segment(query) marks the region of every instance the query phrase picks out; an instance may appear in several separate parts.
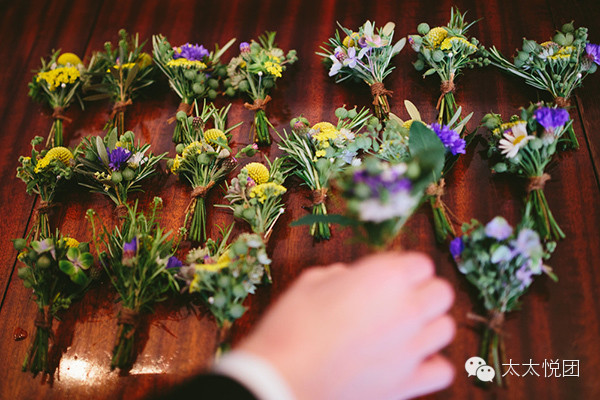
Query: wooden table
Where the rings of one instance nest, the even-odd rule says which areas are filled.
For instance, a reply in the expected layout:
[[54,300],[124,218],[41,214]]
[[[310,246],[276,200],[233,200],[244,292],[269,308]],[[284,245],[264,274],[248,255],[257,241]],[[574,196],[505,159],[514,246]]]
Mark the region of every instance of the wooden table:
[[[88,57],[108,40],[115,42],[119,27],[147,38],[161,32],[173,43],[198,42],[209,48],[233,37],[246,42],[267,30],[276,30],[279,47],[298,50],[299,63],[290,68],[273,94],[268,113],[277,129],[286,128],[289,120],[302,113],[312,122],[334,119],[334,109],[342,104],[368,106],[371,99],[366,85],[335,85],[314,53],[335,30],[335,21],[357,28],[366,19],[395,22],[398,36],[416,32],[417,24],[424,21],[433,26],[446,24],[452,4],[469,13],[469,19],[484,18],[469,31],[487,46],[494,44],[505,54],[513,54],[524,36],[543,41],[568,20],[590,28],[590,41],[600,43],[600,7],[595,0],[484,2],[468,0],[425,2],[413,1],[230,1],[72,1],[64,0],[20,2],[0,1],[0,125],[1,129],[0,166],[2,221],[0,225],[0,289],[3,296],[0,311],[0,360],[0,399],[39,399],[142,398],[199,372],[211,362],[216,336],[215,322],[200,308],[191,308],[178,298],[161,304],[142,322],[137,363],[127,375],[109,371],[110,356],[116,332],[115,306],[110,285],[95,287],[54,326],[56,341],[50,355],[57,368],[53,377],[35,377],[19,371],[34,329],[35,307],[16,273],[16,253],[9,239],[23,236],[29,227],[36,198],[26,195],[24,184],[15,177],[18,156],[29,152],[29,141],[36,135],[46,136],[52,122],[46,108],[29,100],[26,87],[40,59],[56,47]],[[560,243],[550,263],[561,279],[557,284],[544,277],[537,280],[525,298],[522,310],[509,316],[506,325],[506,356],[516,363],[541,363],[536,368],[540,376],[512,377],[507,388],[477,387],[464,371],[464,361],[478,351],[479,331],[466,317],[467,311],[478,311],[476,294],[457,270],[445,246],[435,245],[430,211],[423,207],[410,221],[397,244],[432,255],[440,275],[448,279],[456,289],[456,304],[452,312],[458,323],[457,339],[445,352],[455,365],[457,374],[452,387],[430,398],[536,398],[585,399],[600,398],[600,306],[597,262],[600,258],[600,193],[598,180],[600,111],[595,99],[600,89],[600,73],[590,76],[578,91],[571,112],[581,149],[564,153],[550,171],[553,179],[546,185],[547,200],[568,237]],[[247,303],[251,310],[233,326],[234,341],[246,335],[269,304],[308,266],[355,259],[367,252],[364,246],[348,246],[349,233],[336,228],[331,241],[314,244],[306,228],[290,228],[288,224],[306,213],[302,207],[308,203],[306,190],[295,185],[287,196],[288,209],[274,231],[269,250],[274,262],[272,286],[262,287]],[[524,192],[519,182],[491,175],[482,143],[476,140],[448,177],[447,203],[460,220],[475,218],[486,221],[499,214],[516,224],[520,217]],[[475,112],[473,122],[492,110],[508,116],[530,101],[549,98],[493,68],[466,71],[458,80],[457,99],[465,110]],[[171,140],[172,126],[165,122],[177,108],[178,100],[163,80],[127,110],[126,125],[158,152],[175,153]],[[406,118],[402,99],[414,101],[426,120],[434,120],[440,81],[436,78],[423,79],[412,67],[416,54],[407,46],[395,60],[396,69],[385,83],[394,92],[391,110]],[[91,206],[109,223],[113,206],[107,199],[76,188],[58,197],[61,206],[51,220],[60,230],[83,240],[91,238],[83,215]],[[163,225],[175,229],[180,226],[191,189],[171,175],[163,174],[138,199],[146,205],[155,194],[164,199]],[[110,111],[108,103],[94,103],[81,112],[75,105],[66,112],[73,121],[65,126],[66,142],[73,146],[84,136],[100,133]],[[546,378],[541,365],[546,359],[580,360],[580,377]],[[242,107],[244,99],[233,100],[230,122],[245,121],[233,134],[237,144],[247,143],[252,114]],[[218,233],[216,225],[231,222],[231,214],[209,208],[210,235]],[[17,326],[30,332],[29,339],[15,343],[12,337]],[[215,189],[208,200],[212,203],[221,202],[222,195]],[[266,153],[272,158],[280,153],[274,144]]]

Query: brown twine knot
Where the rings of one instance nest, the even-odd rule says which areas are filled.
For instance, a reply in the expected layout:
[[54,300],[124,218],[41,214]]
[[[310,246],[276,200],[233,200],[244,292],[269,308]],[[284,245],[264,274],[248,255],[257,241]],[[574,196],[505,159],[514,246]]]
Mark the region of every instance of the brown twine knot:
[[39,328],[48,329],[48,330],[52,328],[52,322],[53,318],[49,306],[44,306],[43,309],[39,309],[34,322],[34,325]]
[[41,200],[36,208],[37,215],[38,214],[48,214],[51,209],[57,205],[55,204],[53,204],[43,200]]
[[558,107],[565,108],[569,107],[570,105],[570,101],[568,98],[562,97],[561,98],[560,96],[555,98],[555,103]]
[[58,107],[54,107],[52,115],[53,118],[59,120],[59,119],[70,123],[72,122],[72,119],[65,116],[64,113],[65,109],[63,107],[57,106]]
[[134,333],[139,323],[139,313],[132,309],[127,307],[122,307],[119,312],[117,322],[120,325],[128,325],[134,328],[129,331],[125,336],[126,338],[130,338]]
[[181,102],[178,107],[176,111],[174,116],[170,117],[167,121],[168,124],[171,124],[176,121],[177,117],[176,118],[177,113],[181,111],[185,112],[187,116],[191,115],[193,111],[193,109],[192,105],[184,102]]
[[386,89],[383,83],[381,82],[374,82],[370,87],[371,93],[374,98],[373,104],[376,105],[380,104],[379,97],[382,96],[388,96],[392,97],[393,93],[393,91]]
[[114,118],[117,113],[125,111],[126,107],[133,104],[131,99],[126,100],[128,101],[118,101],[114,104],[110,118]]
[[445,186],[445,180],[443,177],[439,182],[435,182],[430,184],[425,191],[426,195],[430,196],[435,197],[435,207],[442,207],[443,203],[441,199],[445,192],[444,190]]
[[251,111],[256,111],[261,110],[265,111],[267,103],[271,101],[271,97],[268,95],[263,99],[255,99],[252,104],[246,102],[244,105],[245,108]]
[[529,178],[529,181],[527,187],[527,193],[529,193],[535,190],[543,190],[547,181],[551,179],[551,177],[548,173],[544,173],[542,176],[538,176]]
[[454,78],[454,74],[450,74],[450,79],[442,82],[440,86],[441,95],[440,96],[437,103],[436,108],[437,109],[439,110],[441,103],[442,100],[446,94],[454,92],[456,88],[453,80]]
[[481,323],[485,325],[489,329],[500,335],[504,335],[502,330],[505,318],[503,313],[495,310],[489,313],[488,317],[484,317],[480,315],[469,312],[467,315],[467,318]]
[[328,189],[324,187],[323,188],[317,189],[312,191],[311,194],[312,205],[315,206],[319,205],[325,202],[327,195]]
[[124,219],[128,215],[128,211],[127,206],[123,204],[118,204],[120,205],[117,205],[114,211],[114,214],[116,217]]
[[215,181],[211,181],[205,186],[198,186],[194,188],[193,189],[191,193],[191,198],[194,199],[199,197],[204,198],[205,198],[209,190],[215,185]]

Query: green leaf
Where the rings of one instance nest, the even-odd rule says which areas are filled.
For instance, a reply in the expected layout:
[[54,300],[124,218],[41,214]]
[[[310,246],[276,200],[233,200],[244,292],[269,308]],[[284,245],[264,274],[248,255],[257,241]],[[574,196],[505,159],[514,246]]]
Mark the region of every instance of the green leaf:
[[413,121],[421,121],[421,117],[419,112],[415,105],[411,102],[408,100],[404,100],[405,107],[410,117]]
[[84,272],[80,270],[76,270],[78,271],[74,274],[70,276],[71,280],[75,283],[80,286],[84,286],[88,283],[88,278]]
[[98,154],[100,158],[106,167],[110,166],[109,165],[109,160],[108,155],[104,142],[101,137],[97,136],[96,139],[96,146]]
[[392,55],[394,55],[398,53],[402,50],[406,43],[406,38],[402,38],[393,46],[392,51]]
[[70,261],[75,262],[78,260],[80,253],[78,248],[72,247],[68,249],[67,253],[67,257]]
[[94,258],[92,254],[88,252],[87,252],[80,254],[79,261],[80,265],[82,269],[86,270],[92,266],[94,262]]
[[78,270],[74,265],[73,263],[67,260],[60,260],[59,263],[59,267],[61,271],[70,276],[74,275]]
[[117,140],[117,129],[115,126],[109,133],[107,137],[107,145],[108,149],[112,151],[113,150],[115,149]]
[[445,161],[445,155],[446,149],[437,135],[434,131],[428,128],[421,122],[415,121],[411,126],[409,133],[409,150],[412,157],[418,159],[422,168],[430,169],[436,178],[439,178]]
[[434,74],[437,71],[433,68],[428,69],[423,75],[422,75],[424,79],[427,76]]
[[359,222],[355,220],[345,216],[337,214],[317,215],[309,214],[291,223],[290,226],[311,225],[315,223],[326,223],[337,224],[341,226],[356,226]]

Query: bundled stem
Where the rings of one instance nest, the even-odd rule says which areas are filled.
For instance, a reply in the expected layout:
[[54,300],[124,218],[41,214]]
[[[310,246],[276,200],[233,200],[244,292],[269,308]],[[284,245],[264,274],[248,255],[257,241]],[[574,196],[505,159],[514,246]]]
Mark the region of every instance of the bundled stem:
[[374,82],[370,87],[373,98],[373,102],[375,113],[377,117],[380,121],[386,121],[389,117],[390,109],[388,100],[388,96],[392,98],[393,91],[387,90],[382,82]]
[[266,105],[272,98],[267,94],[264,99],[258,98],[254,100],[252,104],[248,103],[243,104],[245,108],[251,111],[255,111],[253,126],[253,141],[260,145],[271,145],[271,139],[269,133],[269,122],[266,116]]
[[111,360],[111,369],[119,368],[122,369],[126,368],[132,365],[134,360],[135,354],[134,350],[135,334],[139,321],[139,312],[125,306],[120,309],[118,320],[118,331],[116,341],[113,350],[113,356]]
[[206,230],[206,213],[205,198],[207,195],[209,190],[215,185],[215,181],[211,181],[206,184],[207,185],[194,187],[191,194],[191,199],[186,210],[184,225],[189,230],[189,239],[196,241],[203,242],[207,239]]
[[[325,202],[327,197],[327,188],[322,187],[312,191],[312,214],[319,216],[328,214]],[[314,222],[310,227],[310,234],[318,240],[327,240],[331,238],[330,224],[326,222]]]
[[502,386],[502,372],[501,367],[504,358],[503,351],[504,346],[503,343],[502,328],[504,321],[504,314],[497,311],[493,311],[488,318],[469,313],[467,316],[471,319],[483,323],[485,326],[479,354],[480,357],[487,362],[491,359],[491,364],[495,371],[496,382],[498,386]]
[[28,353],[22,365],[22,371],[29,371],[35,374],[42,372],[49,372],[48,355],[49,340],[52,335],[52,323],[53,317],[48,306],[43,306],[42,308],[38,308],[38,311],[35,322],[36,330],[32,344]]
[[438,117],[438,123],[444,125],[449,123],[449,122],[456,113],[458,108],[454,95],[455,88],[454,79],[454,75],[455,74],[451,73],[448,80],[443,81],[440,86],[441,95],[440,96],[437,103],[436,108],[439,112]]
[[[532,219],[534,229],[539,232],[540,236],[546,239],[560,239],[565,238],[565,235],[555,219],[549,207],[544,192],[542,188],[528,190],[526,203],[525,217]],[[546,179],[545,176],[549,178],[549,174],[545,174],[541,177],[537,177],[531,178],[532,180],[537,178],[542,179]]]

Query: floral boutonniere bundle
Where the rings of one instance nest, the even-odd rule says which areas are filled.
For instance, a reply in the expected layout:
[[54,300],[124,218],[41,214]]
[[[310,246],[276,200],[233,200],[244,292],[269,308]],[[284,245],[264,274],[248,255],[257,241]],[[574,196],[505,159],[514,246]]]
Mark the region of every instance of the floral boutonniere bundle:
[[[168,294],[179,290],[178,282],[173,277],[182,263],[173,255],[175,251],[175,243],[170,231],[166,232],[158,225],[158,215],[163,202],[155,196],[152,210],[147,214],[137,211],[137,203],[129,209],[121,230],[117,226],[111,232],[105,227],[97,227],[94,210],[88,210],[87,217],[90,223],[100,261],[117,293],[121,306],[118,316],[118,331],[110,368],[129,368],[135,360],[134,348],[135,336],[141,312],[152,311],[152,306],[157,302],[165,300]],[[99,251],[102,244],[107,251]]]
[[96,136],[84,138],[77,158],[76,172],[83,178],[80,184],[88,188],[93,192],[107,195],[116,205],[115,214],[119,217],[124,217],[127,213],[126,205],[129,193],[142,190],[141,182],[156,173],[156,165],[167,153],[158,156],[151,153],[149,144],[142,145],[135,142],[135,134],[131,131],[127,131],[117,139],[117,132],[115,127],[103,138]]
[[[168,161],[167,165],[172,173],[176,174],[192,186],[191,200],[186,210],[184,226],[187,230],[190,240],[203,242],[206,238],[206,210],[205,199],[211,189],[223,180],[237,165],[237,157],[243,154],[250,156],[255,154],[257,147],[251,145],[247,146],[234,155],[229,145],[230,129],[225,130],[228,108],[219,111],[212,106],[203,107],[203,112],[201,116],[193,118],[184,116],[182,123],[182,142],[176,148],[178,155],[173,159]],[[206,123],[210,114],[213,119],[215,128],[206,129]]]
[[68,148],[60,146],[38,152],[35,147],[43,142],[43,138],[38,136],[32,140],[32,151],[31,156],[22,156],[18,159],[21,165],[17,168],[17,176],[27,185],[26,190],[28,194],[36,194],[40,196],[40,201],[35,211],[34,220],[32,225],[33,239],[36,240],[50,237],[52,230],[49,225],[48,213],[55,205],[53,202],[57,188],[73,176],[74,166],[74,155]]
[[254,141],[260,145],[268,145],[272,142],[268,131],[270,123],[266,115],[266,105],[271,99],[269,92],[274,88],[276,80],[282,77],[282,73],[286,70],[288,64],[293,64],[297,59],[296,50],[290,50],[287,54],[275,44],[276,32],[266,32],[260,36],[257,43],[254,39],[251,43],[244,42],[240,44],[240,55],[231,59],[227,67],[227,73],[233,89],[246,94],[252,99],[253,103],[245,103],[244,106],[249,110],[255,112],[253,125],[254,133]]
[[220,242],[216,242],[211,239],[207,240],[206,245],[192,250],[188,253],[186,266],[182,267],[178,277],[187,283],[190,293],[198,293],[216,320],[219,327],[217,356],[227,349],[229,344],[229,332],[233,323],[245,313],[246,309],[243,305],[244,300],[251,294],[255,294],[256,286],[262,282],[271,262],[266,253],[266,247],[260,235],[256,234],[243,233],[229,245],[228,241],[233,225],[222,231],[223,237]]
[[250,226],[252,231],[262,237],[265,243],[267,243],[277,220],[284,211],[282,198],[287,189],[283,186],[287,173],[283,165],[284,158],[276,158],[272,163],[267,159],[268,167],[263,164],[255,162],[246,164],[239,173],[227,186],[226,198],[230,204],[225,206],[233,211],[235,217],[246,221]]
[[369,85],[373,98],[373,103],[376,117],[383,121],[387,119],[390,111],[388,96],[392,96],[392,91],[385,88],[383,81],[392,71],[394,67],[391,63],[393,57],[397,55],[403,48],[406,42],[406,38],[401,38],[397,43],[393,42],[395,23],[389,22],[382,28],[377,28],[374,22],[367,21],[355,32],[340,25],[342,32],[336,31],[335,36],[328,39],[322,52],[316,53],[324,58],[324,62],[329,66],[329,76],[335,76],[337,83],[351,78],[363,81]]
[[458,107],[454,96],[455,88],[455,79],[461,72],[464,67],[483,66],[484,60],[480,57],[475,57],[479,49],[479,43],[477,39],[466,36],[468,30],[476,21],[469,23],[465,21],[465,14],[461,14],[457,9],[452,8],[449,22],[447,26],[430,28],[427,23],[421,23],[417,29],[419,34],[409,36],[409,41],[414,51],[418,53],[418,58],[414,65],[418,71],[422,71],[427,65],[428,69],[424,72],[423,77],[436,73],[442,81],[440,88],[441,94],[436,106],[439,111],[438,124],[448,124],[452,116],[456,114]]
[[[163,35],[156,35],[152,37],[154,61],[168,79],[171,87],[181,100],[177,112],[183,112],[188,116],[192,115],[194,102],[202,98],[216,99],[219,89],[224,83],[223,78],[227,76],[226,66],[220,63],[221,57],[236,40],[232,39],[221,49],[217,44],[214,51],[210,52],[202,45],[187,43],[178,47],[173,47]],[[171,123],[176,122],[173,138],[173,142],[178,143],[182,142],[181,125],[181,120],[173,117],[167,121]],[[235,95],[235,91],[232,87],[228,94]]]
[[[313,215],[327,215],[326,202],[330,178],[341,169],[353,163],[361,163],[357,156],[359,151],[367,149],[371,146],[371,140],[368,136],[360,133],[363,127],[369,122],[375,125],[379,123],[376,117],[369,121],[370,117],[368,110],[362,109],[359,113],[355,109],[347,110],[341,107],[336,110],[338,120],[336,125],[323,121],[311,126],[307,119],[303,117],[294,118],[291,122],[292,130],[290,134],[284,133],[279,148],[285,152],[291,171],[303,181],[311,191],[311,210]],[[329,239],[331,234],[329,224],[321,222],[315,222],[310,228],[310,234],[318,240]]]
[[[493,65],[513,75],[524,79],[527,84],[541,90],[549,91],[558,107],[565,108],[569,106],[573,90],[582,85],[583,79],[589,74],[595,72],[600,61],[600,45],[591,44],[588,39],[588,29],[584,27],[575,29],[572,22],[563,25],[561,31],[557,31],[552,40],[539,44],[533,40],[524,39],[522,49],[518,51],[512,63],[505,58],[494,46],[486,53]],[[571,126],[568,131],[571,146],[575,148],[579,147],[574,131]]]
[[115,49],[110,42],[106,42],[104,51],[95,54],[96,61],[90,69],[90,73],[100,81],[86,85],[83,90],[97,92],[84,98],[90,100],[110,99],[114,102],[109,121],[106,128],[109,131],[116,126],[119,136],[125,133],[124,119],[126,107],[130,105],[141,89],[152,84],[152,56],[142,51],[146,41],[140,43],[138,34],[128,37],[127,32],[121,28],[119,32],[119,40],[118,45]]
[[40,240],[33,240],[28,245],[25,239],[14,239],[14,246],[20,252],[17,260],[25,265],[18,269],[18,277],[22,280],[25,287],[31,290],[38,310],[35,322],[36,331],[29,351],[22,365],[23,372],[28,370],[36,374],[40,372],[49,372],[48,355],[49,340],[53,337],[52,330],[52,323],[58,312],[69,308],[71,302],[83,294],[90,281],[88,270],[93,264],[93,257],[89,252],[89,247],[87,243],[80,243],[71,237],[64,237],[57,233]]
[[502,331],[505,314],[519,308],[521,296],[525,294],[535,277],[545,273],[556,281],[556,277],[548,266],[544,265],[544,260],[549,258],[555,247],[555,242],[548,242],[544,247],[537,232],[523,225],[513,229],[503,217],[496,217],[485,226],[475,220],[468,224],[463,224],[463,235],[456,238],[450,243],[450,250],[457,264],[459,271],[466,276],[467,280],[476,287],[488,316],[469,314],[470,318],[485,324],[485,330],[481,347],[480,357],[487,361],[490,356],[491,364],[495,369],[497,382],[501,383],[502,373],[500,369],[502,362]]
[[29,84],[29,96],[34,100],[42,103],[46,103],[53,111],[52,115],[53,123],[46,143],[51,146],[63,146],[63,121],[71,122],[69,118],[65,116],[64,112],[71,104],[76,97],[81,102],[79,96],[82,82],[81,77],[84,67],[82,62],[78,56],[72,53],[63,53],[56,51],[50,57],[48,61],[41,59],[41,67],[34,76],[32,80]]
[[509,123],[504,123],[498,114],[487,114],[482,121],[492,132],[488,140],[488,157],[498,162],[491,168],[497,173],[512,173],[527,179],[527,193],[525,215],[525,219],[531,219],[532,226],[540,235],[544,239],[559,239],[565,237],[548,206],[544,192],[545,183],[550,179],[550,175],[546,172],[546,168],[551,161],[556,151],[558,143],[572,123],[568,113],[564,108],[547,107],[540,103],[523,109],[520,116],[513,116]]

